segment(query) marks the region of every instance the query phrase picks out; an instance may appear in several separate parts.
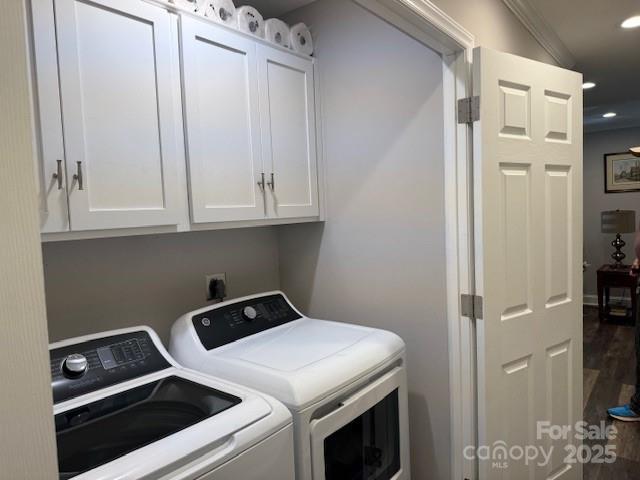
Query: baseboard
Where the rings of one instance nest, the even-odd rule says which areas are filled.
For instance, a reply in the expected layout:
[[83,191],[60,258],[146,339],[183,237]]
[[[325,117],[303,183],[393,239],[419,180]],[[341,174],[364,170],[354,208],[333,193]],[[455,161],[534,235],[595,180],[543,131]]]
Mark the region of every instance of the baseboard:
[[[583,301],[584,306],[598,306],[598,299],[597,295],[584,294]],[[610,301],[617,304],[622,304],[628,307],[631,305],[629,297],[611,296]]]

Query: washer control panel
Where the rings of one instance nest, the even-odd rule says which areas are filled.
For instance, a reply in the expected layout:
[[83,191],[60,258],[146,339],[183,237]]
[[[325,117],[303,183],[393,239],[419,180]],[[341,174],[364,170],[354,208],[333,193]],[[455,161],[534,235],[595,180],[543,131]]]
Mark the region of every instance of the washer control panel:
[[54,402],[56,403],[157,371],[165,369],[171,366],[154,344],[147,331],[138,331],[129,333],[105,337],[50,350],[50,362]]
[[302,318],[289,304],[281,294],[275,294],[224,305],[196,315],[192,315],[192,322],[200,340],[204,347],[209,350],[225,345],[246,337],[295,320]]

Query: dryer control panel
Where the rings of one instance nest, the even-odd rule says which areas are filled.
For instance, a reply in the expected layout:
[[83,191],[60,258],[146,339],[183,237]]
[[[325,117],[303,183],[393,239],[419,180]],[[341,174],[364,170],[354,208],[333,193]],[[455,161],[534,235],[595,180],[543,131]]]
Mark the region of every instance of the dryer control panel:
[[225,345],[246,337],[295,320],[302,318],[289,304],[281,294],[274,294],[243,301],[227,304],[193,316],[192,321],[197,334],[204,347],[209,350]]
[[95,339],[50,350],[50,362],[54,403],[63,401],[122,382],[168,368],[171,366],[155,345],[148,332],[144,330]]

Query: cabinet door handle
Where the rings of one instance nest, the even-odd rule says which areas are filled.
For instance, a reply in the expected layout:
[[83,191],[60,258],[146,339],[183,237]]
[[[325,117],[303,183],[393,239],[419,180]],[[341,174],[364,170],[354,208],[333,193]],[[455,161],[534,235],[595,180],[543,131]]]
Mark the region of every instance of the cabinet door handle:
[[81,161],[77,161],[77,172],[73,177],[78,183],[78,189],[80,190],[84,190],[83,185],[83,180],[82,163]]
[[58,181],[57,182],[58,186],[58,190],[62,190],[63,188],[63,183],[62,164],[62,160],[58,159],[57,162],[57,169],[55,173],[53,173],[53,179]]
[[271,178],[271,179],[267,184],[272,191],[275,191],[275,177],[273,171],[270,176]]
[[265,186],[265,175],[263,171],[261,174],[261,180],[257,182],[257,183],[261,190],[264,190]]

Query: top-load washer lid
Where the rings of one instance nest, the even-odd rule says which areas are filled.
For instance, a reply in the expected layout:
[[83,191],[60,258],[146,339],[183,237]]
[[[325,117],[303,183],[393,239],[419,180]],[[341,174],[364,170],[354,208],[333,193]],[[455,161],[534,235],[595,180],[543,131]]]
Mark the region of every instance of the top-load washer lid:
[[70,478],[100,466],[216,415],[242,402],[239,398],[176,376],[170,376],[130,389],[55,415],[60,480]]
[[396,335],[387,331],[343,323],[306,318],[295,309],[281,292],[272,292],[220,304],[184,315],[173,325],[170,346],[171,354],[183,365],[246,385],[273,396],[293,410],[301,410],[377,369],[394,358],[400,358],[404,351],[404,342]]
[[188,464],[192,479],[210,471],[291,423],[291,416],[284,406],[273,399],[237,385],[182,368],[169,356],[155,333],[146,326],[63,341],[50,346],[50,356],[60,479],[72,478],[97,480],[162,478]]

